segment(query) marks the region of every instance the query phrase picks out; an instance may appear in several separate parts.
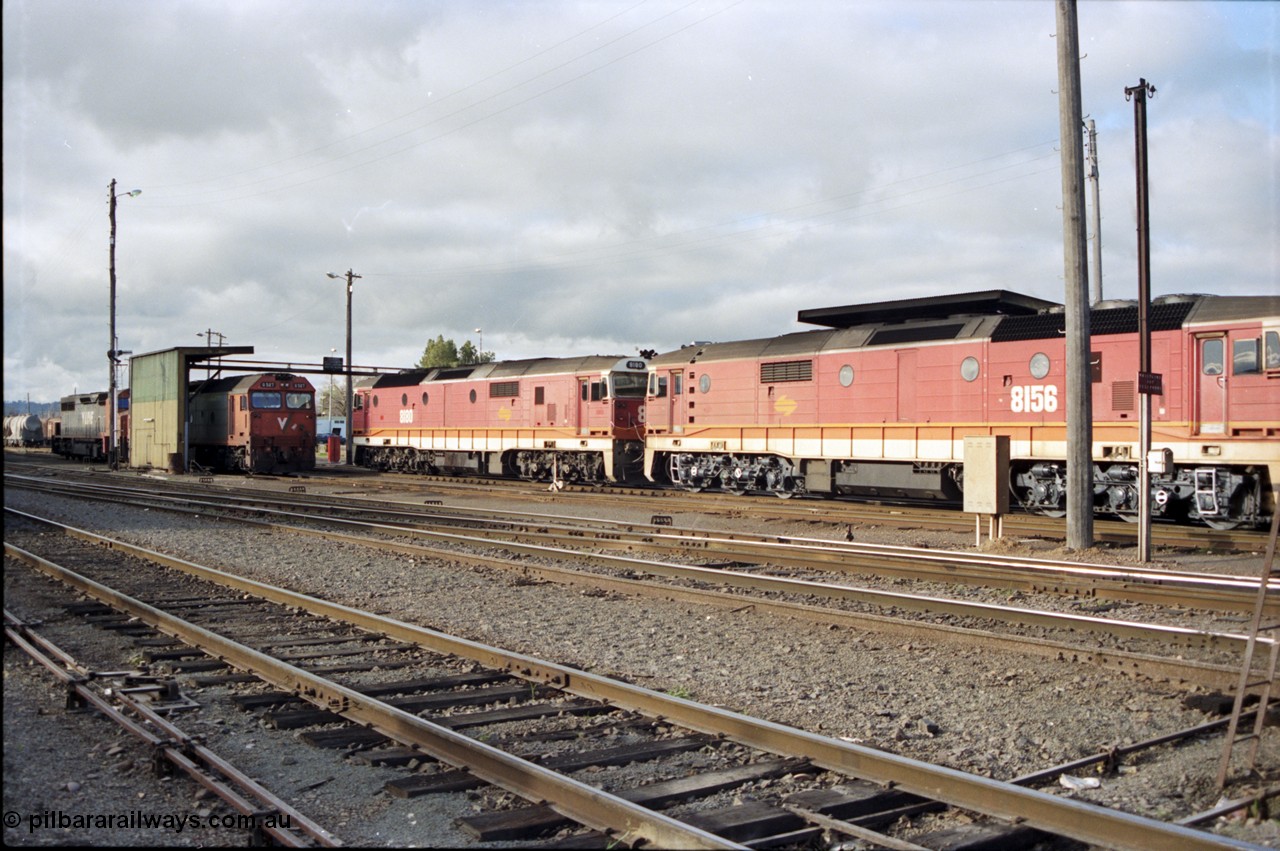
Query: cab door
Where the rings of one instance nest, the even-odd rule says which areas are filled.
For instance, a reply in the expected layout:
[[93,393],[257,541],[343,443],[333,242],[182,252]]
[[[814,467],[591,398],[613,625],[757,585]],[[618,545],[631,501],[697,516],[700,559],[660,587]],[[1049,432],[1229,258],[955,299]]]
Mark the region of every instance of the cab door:
[[672,432],[683,432],[688,420],[688,411],[683,390],[684,376],[683,369],[674,369],[669,371],[668,380],[668,415]]
[[1227,389],[1226,348],[1226,338],[1223,333],[1196,338],[1196,394],[1193,433],[1204,435],[1220,435],[1226,433]]
[[579,435],[589,434],[590,408],[590,395],[593,382],[590,378],[579,378],[576,425]]

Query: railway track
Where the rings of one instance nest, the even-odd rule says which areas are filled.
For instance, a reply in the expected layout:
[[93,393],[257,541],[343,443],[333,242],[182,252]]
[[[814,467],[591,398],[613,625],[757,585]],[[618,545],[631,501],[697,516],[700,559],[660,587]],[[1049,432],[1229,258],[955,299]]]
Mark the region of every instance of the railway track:
[[[40,633],[37,628],[5,610],[5,638],[46,669],[67,695],[67,709],[93,708],[152,749],[153,769],[161,775],[180,770],[223,802],[234,814],[234,819],[216,819],[221,827],[241,830],[253,843],[297,848],[341,846],[341,841],[316,821],[308,817],[188,733],[169,717],[172,710],[189,708],[166,683],[137,671],[101,671],[90,668]],[[30,833],[41,819],[35,814],[27,820]],[[214,822],[212,815],[194,815],[195,820]]]
[[[279,516],[301,517],[312,511],[329,518],[404,525],[420,532],[465,529],[468,535],[496,540],[590,547],[717,560],[729,565],[744,563],[986,586],[1030,593],[1044,593],[1235,612],[1252,612],[1257,589],[1257,579],[1160,569],[1017,557],[988,553],[971,553],[801,537],[675,527],[670,515],[652,515],[648,523],[444,505],[442,500],[428,500],[441,507],[412,505],[399,501],[305,493],[305,486],[292,486],[292,492],[225,487],[214,489],[172,482],[134,486],[118,483],[59,483],[44,479],[5,475],[8,484],[52,493],[166,507],[179,506],[270,511]],[[1271,602],[1268,616],[1280,615],[1280,602]]]
[[[872,526],[966,533],[974,531],[974,518],[953,508],[908,504],[874,503],[818,498],[781,499],[707,492],[692,494],[675,489],[599,487],[568,485],[550,491],[546,485],[513,480],[482,478],[413,476],[405,474],[377,474],[361,468],[339,468],[335,471],[322,467],[309,474],[286,480],[318,487],[341,487],[368,496],[381,496],[392,492],[438,496],[442,492],[500,494],[506,499],[544,503],[549,501],[590,503],[605,496],[613,505],[629,507],[638,511],[664,514],[683,512],[792,520],[799,522],[818,520],[838,525]],[[1153,545],[1208,551],[1261,551],[1265,546],[1265,530],[1222,530],[1157,522],[1152,527]],[[1003,518],[1005,535],[1061,540],[1065,537],[1064,520],[1015,512]],[[1125,546],[1137,546],[1137,524],[1096,518],[1094,525],[1096,542]],[[84,474],[83,466],[42,455],[12,454],[15,465],[51,471],[57,475]],[[86,473],[97,477],[111,476],[104,468]],[[235,477],[220,476],[218,482],[235,481]]]
[[[135,627],[139,621],[215,658],[205,665],[229,665],[263,680],[279,692],[245,701],[272,707],[271,723],[281,726],[339,719],[347,723],[327,740],[352,742],[375,762],[439,760],[437,770],[410,774],[400,788],[406,796],[477,782],[494,783],[534,802],[533,806],[482,813],[467,821],[467,829],[486,842],[558,829],[566,818],[595,832],[579,839],[584,843],[644,841],[664,847],[741,847],[769,842],[798,844],[822,834],[881,841],[895,847],[940,847],[956,834],[881,837],[903,814],[950,805],[985,818],[958,829],[1028,837],[1028,829],[1113,848],[1234,848],[1248,845],[1181,826],[1130,815],[1027,788],[1079,768],[1078,762],[1004,783],[783,726],[275,587],[114,540],[82,533],[76,537],[97,543],[89,550],[67,537],[46,535],[50,559],[6,545],[7,554],[98,601],[79,608],[103,627]],[[678,781],[636,785],[619,763],[670,759],[687,775],[693,753],[695,773]],[[153,636],[142,639],[156,661],[190,666],[192,653]],[[530,723],[553,719],[550,727],[505,743],[495,723],[510,723],[517,713]],[[382,678],[337,678],[372,651]],[[723,792],[753,782],[757,801],[725,808]],[[567,717],[574,732],[572,751],[559,748]],[[611,781],[608,790],[583,782],[582,775]],[[704,793],[705,805],[689,804],[691,789]],[[78,561],[76,571],[53,562]],[[650,780],[663,763],[642,772]]]
[[[851,586],[836,582],[771,575],[762,572],[647,559],[525,542],[519,530],[514,540],[430,529],[430,518],[409,524],[398,507],[396,524],[341,516],[346,504],[327,499],[302,504],[291,499],[287,510],[280,508],[277,495],[265,499],[275,507],[263,507],[261,494],[232,495],[228,504],[205,493],[201,499],[175,493],[163,498],[94,484],[89,494],[135,505],[145,504],[211,517],[230,507],[234,516],[250,510],[255,523],[269,523],[273,528],[421,556],[429,555],[518,571],[520,575],[631,595],[685,599],[736,610],[746,607],[807,620],[980,647],[1001,647],[1024,654],[1063,658],[1122,672],[1225,689],[1233,684],[1244,638],[1240,634],[1211,629],[1212,616],[1202,617],[1195,626],[1172,626],[1070,611],[1056,611],[911,592]],[[950,563],[947,553],[917,552],[894,557],[920,563],[941,558],[940,572],[962,573],[967,565]],[[1112,639],[1120,644],[1080,644],[1081,633]],[[588,561],[596,570],[582,570],[558,564],[566,558]],[[1257,585],[1234,579],[1243,585],[1235,592],[1252,602]],[[580,547],[584,532],[576,526],[564,535]],[[617,545],[614,532],[591,536],[592,542],[608,538]],[[403,542],[404,536],[433,541],[433,545]],[[1194,588],[1173,588],[1170,593],[1195,594]],[[459,547],[482,550],[483,555],[467,555]],[[492,555],[495,546],[510,552],[508,557]],[[316,525],[342,528],[338,533],[312,527]],[[1216,590],[1218,577],[1202,577]],[[1009,575],[1016,578],[1022,568],[1017,564]],[[384,506],[372,509],[375,513],[392,510]]]

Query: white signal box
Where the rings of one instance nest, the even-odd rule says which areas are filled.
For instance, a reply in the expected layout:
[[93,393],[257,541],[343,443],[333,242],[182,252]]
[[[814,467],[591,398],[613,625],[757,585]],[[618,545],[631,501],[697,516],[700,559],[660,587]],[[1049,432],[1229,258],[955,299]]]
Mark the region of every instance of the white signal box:
[[1009,511],[1010,478],[1010,440],[1008,436],[966,436],[964,442],[963,509],[966,513],[985,515],[1002,515]]

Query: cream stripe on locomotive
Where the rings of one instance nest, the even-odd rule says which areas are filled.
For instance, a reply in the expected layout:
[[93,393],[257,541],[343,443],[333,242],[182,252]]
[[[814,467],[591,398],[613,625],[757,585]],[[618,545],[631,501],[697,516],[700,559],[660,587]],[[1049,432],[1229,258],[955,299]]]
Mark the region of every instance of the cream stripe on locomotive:
[[547,450],[595,452],[601,453],[606,477],[612,478],[614,474],[614,441],[609,436],[583,437],[571,430],[529,429],[510,430],[496,429],[453,429],[374,429],[364,435],[358,435],[353,439],[356,446],[378,447],[383,446],[405,447],[422,451],[488,453],[499,454],[520,450],[539,451]]

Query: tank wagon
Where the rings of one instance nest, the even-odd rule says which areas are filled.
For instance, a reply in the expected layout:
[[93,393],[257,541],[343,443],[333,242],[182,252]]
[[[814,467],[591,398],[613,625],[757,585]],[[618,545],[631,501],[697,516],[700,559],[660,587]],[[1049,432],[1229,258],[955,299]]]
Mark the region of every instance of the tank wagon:
[[270,373],[235,376],[190,383],[188,443],[190,456],[194,464],[209,469],[227,472],[268,473],[282,474],[312,470],[315,466],[316,415],[313,384],[304,377],[285,373]]
[[[649,479],[694,491],[711,488],[737,493],[765,492],[784,497],[802,493],[957,501],[963,496],[963,438],[974,434],[1009,436],[1013,503],[1049,516],[1065,514],[1066,483],[1065,318],[1060,308],[1023,315],[983,313],[895,319],[890,308],[857,325],[747,341],[694,345],[653,357],[646,397],[645,473]],[[1163,374],[1162,393],[1152,396],[1152,447],[1171,458],[1167,471],[1153,475],[1151,505],[1160,517],[1197,520],[1221,529],[1262,523],[1275,509],[1274,489],[1280,473],[1280,297],[1171,296],[1154,299],[1149,315],[1153,372]],[[1108,302],[1091,310],[1092,476],[1095,511],[1136,520],[1139,444],[1137,303]]]
[[[50,439],[51,452],[67,458],[77,458],[93,462],[107,461],[109,447],[108,420],[108,390],[82,394],[72,394],[61,398],[59,423]],[[129,391],[126,389],[117,393],[117,451],[119,462],[128,460],[129,407]]]
[[584,483],[643,481],[639,465],[643,454],[644,396],[648,367],[644,359],[613,356],[591,356],[579,358],[543,358],[411,371],[366,380],[356,390],[352,431],[356,463],[377,469],[436,474],[474,474]]
[[39,417],[32,415],[12,415],[4,418],[4,442],[5,446],[22,447],[27,447],[43,445],[44,439],[43,427]]

